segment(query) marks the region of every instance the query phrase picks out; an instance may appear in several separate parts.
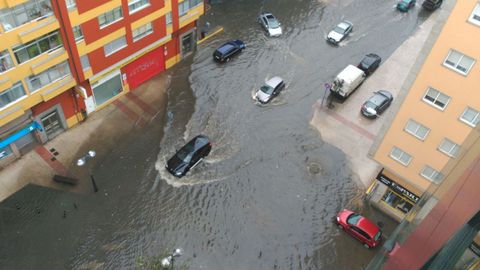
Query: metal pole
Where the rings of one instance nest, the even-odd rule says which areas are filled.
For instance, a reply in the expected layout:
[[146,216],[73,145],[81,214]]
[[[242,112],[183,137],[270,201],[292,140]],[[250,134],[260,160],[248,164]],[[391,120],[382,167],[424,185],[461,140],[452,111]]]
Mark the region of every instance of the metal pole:
[[94,192],[98,192],[98,188],[95,181],[94,177],[92,173],[90,173],[90,176]]

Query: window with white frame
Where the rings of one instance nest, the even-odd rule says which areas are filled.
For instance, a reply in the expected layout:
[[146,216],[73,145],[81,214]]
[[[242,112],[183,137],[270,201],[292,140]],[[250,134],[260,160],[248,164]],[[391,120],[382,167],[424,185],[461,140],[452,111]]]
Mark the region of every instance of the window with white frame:
[[33,92],[51,83],[61,79],[65,77],[70,74],[69,66],[67,60],[61,63],[51,67],[48,69],[36,75],[29,76],[27,79],[27,84],[31,92]]
[[178,4],[178,8],[179,16],[183,16],[183,15],[187,14],[188,10],[189,12],[190,6],[190,2],[187,0],[185,1],[184,1]]
[[479,115],[479,111],[476,110],[470,107],[467,107],[462,114],[460,118],[460,120],[464,122],[473,127],[474,127],[479,123],[480,119]]
[[84,70],[90,67],[89,58],[88,60],[88,55],[84,55],[80,57],[82,68]]
[[21,1],[21,4],[17,4],[13,7],[9,8],[4,8],[0,9],[0,22],[2,25],[4,30],[7,31],[11,30],[22,25],[38,19],[47,17],[53,15],[53,11],[50,0],[30,0],[28,1]]
[[104,46],[104,52],[105,56],[107,56],[114,53],[115,52],[120,50],[125,47],[127,45],[125,36],[123,36],[109,43]]
[[448,96],[437,90],[433,88],[429,87],[423,98],[424,101],[442,110],[445,109],[451,98]]
[[393,147],[391,152],[390,155],[391,158],[397,161],[405,166],[409,166],[407,165],[411,162],[412,156],[410,155],[404,151],[397,147]]
[[480,3],[477,3],[477,4],[474,9],[472,13],[469,18],[469,22],[480,26]]
[[440,145],[438,149],[442,152],[451,157],[456,157],[459,151],[460,147],[459,145],[446,138],[444,138]]
[[190,6],[191,8],[195,7],[200,4],[203,3],[203,0],[189,0],[190,2]]
[[16,46],[12,48],[16,59],[18,63],[22,63],[27,61],[43,53],[57,49],[63,45],[60,34],[57,30],[48,34],[22,45]]
[[136,41],[152,33],[153,33],[152,24],[151,22],[137,28],[132,31],[133,39],[135,41]]
[[14,63],[13,62],[10,54],[8,50],[4,50],[0,52],[0,73],[1,73],[10,69],[14,67]]
[[166,25],[172,24],[172,14],[173,13],[169,12],[165,15],[166,21]]
[[104,13],[99,16],[98,15],[98,19],[99,27],[102,28],[115,22],[122,19],[123,17],[121,6],[116,8],[110,11]]
[[8,89],[4,91],[0,92],[0,108],[3,108],[21,98],[26,95],[25,89],[24,88],[21,82],[20,81],[13,84],[13,86]]
[[77,42],[81,40],[83,40],[84,36],[83,37],[83,32],[80,25],[77,25],[72,28],[75,40]]
[[419,123],[411,119],[409,119],[405,127],[405,131],[422,140],[424,140],[428,134],[430,130],[430,129]]
[[149,6],[150,6],[150,0],[130,0],[128,3],[129,13],[131,14],[136,12]]
[[469,71],[475,62],[475,59],[474,59],[459,52],[451,49],[447,57],[444,62],[444,65],[458,72],[466,75]]
[[72,9],[76,7],[76,3],[75,0],[65,0],[67,8],[70,9]]
[[431,181],[438,184],[438,182],[439,184],[444,177],[443,174],[439,172],[431,167],[427,165],[425,165],[421,172],[421,176],[422,176],[430,181]]

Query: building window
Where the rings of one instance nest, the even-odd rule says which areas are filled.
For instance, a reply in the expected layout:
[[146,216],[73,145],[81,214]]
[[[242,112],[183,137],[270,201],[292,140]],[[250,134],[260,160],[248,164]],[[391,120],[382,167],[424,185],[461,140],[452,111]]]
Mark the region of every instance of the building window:
[[3,108],[10,104],[26,95],[25,89],[24,88],[21,82],[17,82],[10,88],[0,93],[0,108]]
[[128,2],[129,13],[131,14],[136,12],[149,6],[150,6],[150,1],[148,0],[132,0]]
[[75,0],[66,0],[65,3],[66,1],[66,5],[68,9],[72,9],[76,7],[76,3]]
[[469,22],[480,26],[480,3],[477,3],[477,4],[470,17],[469,18]]
[[456,157],[459,151],[460,147],[459,145],[446,138],[444,138],[444,139],[441,143],[438,149],[442,152],[446,154],[451,157]]
[[70,70],[67,61],[65,61],[46,70],[37,75],[30,76],[27,80],[27,84],[32,93],[33,92],[51,83],[61,79],[65,77],[70,74]]
[[84,55],[80,57],[82,68],[84,70],[88,68],[90,68],[90,64],[89,62],[88,55]]
[[81,40],[83,40],[84,36],[83,37],[83,32],[80,25],[77,25],[72,28],[75,40],[77,42]]
[[11,57],[8,51],[9,50],[5,50],[0,52],[0,73],[4,72],[14,67],[14,65]]
[[391,158],[406,166],[410,163],[412,158],[411,155],[410,155],[397,147],[393,147],[391,152],[390,155]]
[[424,97],[423,98],[424,101],[442,110],[445,109],[451,98],[448,96],[435,89],[429,87]]
[[187,13],[190,8],[190,2],[187,0],[183,2],[178,4],[178,8],[179,16],[183,16],[183,15],[187,14]]
[[172,14],[173,13],[169,12],[165,15],[166,21],[166,25],[172,24]]
[[479,111],[469,107],[467,107],[460,117],[460,120],[464,122],[473,127],[474,127],[478,124],[480,120],[479,115]]
[[21,4],[19,4],[14,7],[10,8],[4,8],[0,9],[0,22],[2,23],[4,31],[8,31],[27,23],[34,20],[52,15],[53,13],[50,0],[31,0]]
[[125,36],[123,36],[109,43],[104,46],[104,52],[105,56],[111,55],[117,51],[121,50],[122,48],[126,47],[126,40]]
[[27,61],[43,53],[54,50],[62,46],[62,41],[59,33],[56,31],[51,33],[25,44],[14,47],[13,50],[16,59],[18,63],[22,63]]
[[9,156],[13,154],[13,152],[10,146],[4,146],[6,147],[0,148],[0,160],[1,160],[8,157]]
[[121,6],[116,8],[103,14],[99,16],[98,17],[99,28],[103,28],[117,21],[122,19],[123,17]]
[[421,172],[421,176],[422,176],[430,181],[431,181],[438,184],[442,180],[444,176],[439,172],[431,167],[427,165],[425,165]]
[[469,71],[475,62],[475,60],[474,59],[459,52],[451,49],[447,57],[444,62],[444,65],[461,73],[466,75]]
[[422,140],[424,140],[428,134],[430,130],[430,129],[415,121],[411,119],[410,118],[405,127],[405,131]]
[[406,200],[399,194],[390,189],[387,189],[387,191],[381,199],[391,207],[399,210],[406,214],[407,213],[408,213],[413,206],[414,205],[410,202]]
[[190,2],[190,6],[191,8],[195,7],[200,4],[203,3],[203,0],[189,0]]
[[151,23],[147,23],[147,24],[141,26],[137,28],[132,31],[133,39],[135,41],[136,41],[152,33],[153,32]]

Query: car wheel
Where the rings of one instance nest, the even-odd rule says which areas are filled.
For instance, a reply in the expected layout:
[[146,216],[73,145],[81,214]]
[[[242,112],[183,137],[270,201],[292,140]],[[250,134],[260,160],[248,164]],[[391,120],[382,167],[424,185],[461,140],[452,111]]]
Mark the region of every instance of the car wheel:
[[369,245],[365,243],[365,244],[362,245],[367,249],[371,248],[370,247]]

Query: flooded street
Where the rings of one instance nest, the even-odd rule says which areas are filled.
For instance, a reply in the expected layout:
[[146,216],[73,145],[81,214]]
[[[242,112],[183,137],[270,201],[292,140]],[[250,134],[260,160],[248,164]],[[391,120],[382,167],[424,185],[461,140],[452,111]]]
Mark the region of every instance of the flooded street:
[[[135,130],[95,167],[94,171],[100,190],[97,194],[85,196],[30,186],[3,203],[0,212],[2,243],[0,247],[0,263],[2,269],[134,269],[137,259],[142,256],[153,256],[180,246],[186,253],[177,260],[192,269],[226,270],[232,269],[364,269],[376,251],[365,249],[360,243],[338,230],[333,222],[336,213],[343,208],[357,210],[377,221],[375,213],[361,201],[364,190],[355,172],[351,170],[348,157],[340,150],[324,142],[317,130],[310,126],[314,104],[324,93],[323,86],[348,64],[357,64],[365,54],[373,52],[385,59],[426,20],[418,5],[409,14],[395,11],[395,1],[373,0],[328,0],[224,1],[207,11],[202,21],[209,21],[212,26],[223,26],[225,31],[199,45],[195,53],[170,71],[172,78],[165,118],[155,120],[144,128]],[[164,170],[165,161],[187,141],[199,134],[205,134],[213,141],[213,148],[209,156],[185,177],[177,179]],[[265,80],[278,75],[286,81],[286,88],[270,104],[261,105],[251,97]],[[211,60],[216,47],[231,39],[239,39],[245,42],[247,48],[228,63],[220,65]],[[283,36],[270,39],[255,20],[262,9],[272,12],[282,22]],[[345,18],[354,24],[353,33],[336,47],[326,44],[325,37],[332,27]]]

